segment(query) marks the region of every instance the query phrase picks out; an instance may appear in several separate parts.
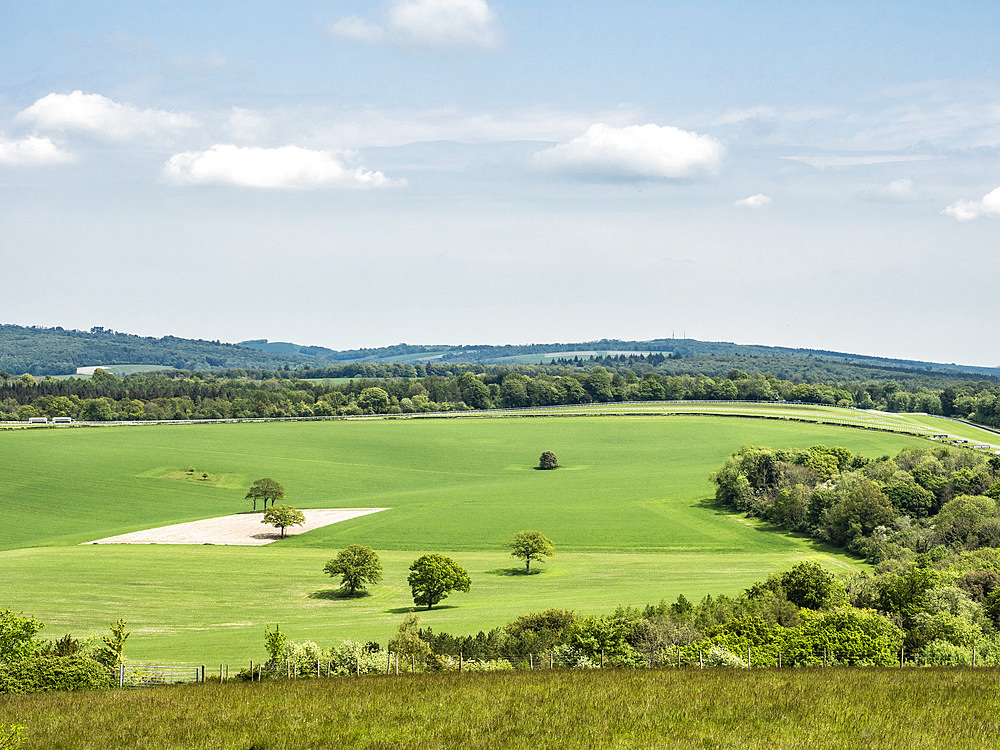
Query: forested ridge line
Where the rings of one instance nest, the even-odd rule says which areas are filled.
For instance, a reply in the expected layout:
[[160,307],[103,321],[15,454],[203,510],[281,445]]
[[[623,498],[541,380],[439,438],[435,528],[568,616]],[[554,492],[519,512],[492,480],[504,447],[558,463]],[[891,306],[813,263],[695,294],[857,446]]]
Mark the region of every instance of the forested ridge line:
[[15,374],[28,373],[37,376],[71,374],[83,366],[144,365],[200,371],[232,369],[294,371],[310,377],[412,377],[430,374],[459,375],[471,366],[487,367],[499,365],[557,374],[567,368],[588,370],[599,365],[613,372],[655,372],[662,375],[724,375],[732,369],[766,373],[794,382],[830,383],[865,380],[894,380],[904,385],[942,388],[951,383],[972,378],[996,381],[1000,376],[997,368],[901,360],[829,351],[701,341],[690,339],[655,339],[644,341],[609,339],[585,342],[511,345],[399,345],[341,351],[320,347],[252,340],[238,344],[166,336],[159,338],[138,336],[96,326],[89,331],[0,324],[0,369]]

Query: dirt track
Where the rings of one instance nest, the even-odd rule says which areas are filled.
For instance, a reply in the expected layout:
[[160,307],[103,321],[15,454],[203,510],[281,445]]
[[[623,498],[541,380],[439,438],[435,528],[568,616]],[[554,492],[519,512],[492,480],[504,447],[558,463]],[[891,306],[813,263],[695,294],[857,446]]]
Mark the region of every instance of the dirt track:
[[[263,512],[231,515],[160,527],[99,539],[87,544],[203,544],[257,546],[268,544],[280,538],[280,530],[261,523]],[[286,537],[349,519],[385,510],[385,508],[349,508],[345,509],[301,509],[306,519],[303,525],[286,528]]]

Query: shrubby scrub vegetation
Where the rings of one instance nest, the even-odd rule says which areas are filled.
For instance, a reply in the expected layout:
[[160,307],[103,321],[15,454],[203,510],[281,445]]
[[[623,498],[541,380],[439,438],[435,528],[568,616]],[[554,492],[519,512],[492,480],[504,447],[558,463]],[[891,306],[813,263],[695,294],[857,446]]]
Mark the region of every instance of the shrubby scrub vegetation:
[[32,616],[7,610],[0,611],[0,694],[112,687],[112,670],[121,663],[123,646],[128,637],[123,620],[112,624],[110,636],[79,641],[68,634],[54,641],[47,641],[35,638],[45,626]]

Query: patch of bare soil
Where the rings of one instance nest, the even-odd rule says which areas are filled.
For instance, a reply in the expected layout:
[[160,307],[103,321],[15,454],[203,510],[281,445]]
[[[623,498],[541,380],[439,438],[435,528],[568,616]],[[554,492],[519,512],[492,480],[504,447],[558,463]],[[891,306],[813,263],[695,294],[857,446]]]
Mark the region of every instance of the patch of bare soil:
[[[231,515],[159,527],[95,540],[89,544],[204,544],[258,546],[270,543],[280,538],[280,530],[262,523],[263,512]],[[300,509],[306,519],[304,525],[285,528],[286,537],[301,533],[353,518],[381,511],[386,508],[350,508],[346,509]]]

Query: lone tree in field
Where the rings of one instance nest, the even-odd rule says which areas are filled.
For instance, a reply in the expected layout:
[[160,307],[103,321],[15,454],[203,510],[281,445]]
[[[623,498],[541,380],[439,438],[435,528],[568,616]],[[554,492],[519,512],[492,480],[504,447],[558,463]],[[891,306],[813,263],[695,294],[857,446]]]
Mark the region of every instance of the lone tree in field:
[[327,562],[323,570],[332,577],[341,576],[341,583],[351,597],[356,591],[365,589],[368,584],[376,584],[382,580],[382,566],[376,554],[370,547],[359,545],[352,545],[338,552],[337,557]]
[[544,470],[556,469],[558,466],[558,459],[555,453],[551,451],[544,451],[540,456],[538,468]]
[[261,523],[266,523],[281,529],[281,537],[285,538],[285,528],[294,525],[302,525],[305,521],[305,517],[302,512],[290,506],[284,505],[274,506],[264,512]]
[[512,549],[511,555],[525,561],[525,574],[530,574],[530,564],[532,560],[543,562],[543,557],[550,557],[554,555],[554,544],[542,532],[535,530],[528,530],[514,534],[513,539],[503,543]]
[[424,605],[429,609],[442,600],[453,590],[468,592],[471,586],[471,581],[466,570],[450,558],[439,554],[428,554],[420,557],[411,565],[408,580],[415,604]]
[[269,499],[273,508],[275,500],[284,500],[285,494],[282,485],[269,477],[265,477],[254,481],[244,499],[249,499],[253,500],[253,507],[255,512],[257,500],[262,500],[264,509],[266,509]]

